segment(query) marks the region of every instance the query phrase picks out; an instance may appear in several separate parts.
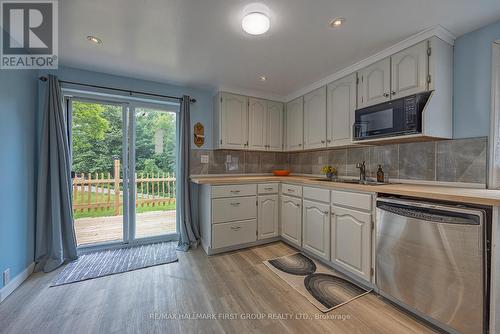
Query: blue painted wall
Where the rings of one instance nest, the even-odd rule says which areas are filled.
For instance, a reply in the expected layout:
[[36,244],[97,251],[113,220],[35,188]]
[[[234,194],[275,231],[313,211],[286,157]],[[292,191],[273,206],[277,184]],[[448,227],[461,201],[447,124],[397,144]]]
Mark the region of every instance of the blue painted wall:
[[[35,115],[37,96],[37,86],[36,73],[31,71],[17,70],[1,70],[0,75],[0,183],[1,187],[0,196],[0,273],[10,267],[11,279],[19,274],[34,261],[34,236],[35,164],[34,160],[35,142]],[[0,275],[0,287],[4,285]]]
[[[60,80],[70,81],[89,84],[98,85],[158,94],[174,96],[181,96],[185,94],[189,95],[198,101],[191,105],[191,122],[193,126],[197,122],[201,122],[205,127],[205,143],[202,149],[212,149],[212,98],[213,92],[203,90],[148,81],[96,72],[89,71],[66,67],[61,67],[56,71],[51,71],[50,73],[57,75]],[[42,82],[39,86],[42,94],[44,85]],[[40,75],[47,74],[44,70]],[[192,142],[192,148],[197,148]]]
[[455,43],[454,58],[454,99],[453,97],[454,110],[453,114],[454,120],[454,138],[464,138],[484,136],[488,136],[490,129],[491,95],[491,46],[493,41],[500,40],[500,21],[466,34],[458,38]]

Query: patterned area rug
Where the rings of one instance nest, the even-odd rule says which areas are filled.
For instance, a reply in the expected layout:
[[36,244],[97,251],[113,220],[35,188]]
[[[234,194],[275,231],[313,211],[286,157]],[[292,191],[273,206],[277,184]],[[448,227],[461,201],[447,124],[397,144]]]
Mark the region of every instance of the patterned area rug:
[[370,293],[373,290],[367,290],[353,283],[344,275],[328,268],[300,253],[293,254],[270,260],[264,261],[264,264],[297,291],[305,297],[315,306],[323,312],[328,312],[366,294]]
[[95,252],[82,255],[76,260],[68,264],[59,274],[55,280],[51,282],[51,287],[61,285],[82,281],[144,268],[174,262],[178,260],[176,250],[177,242],[163,242],[159,243],[108,250]]

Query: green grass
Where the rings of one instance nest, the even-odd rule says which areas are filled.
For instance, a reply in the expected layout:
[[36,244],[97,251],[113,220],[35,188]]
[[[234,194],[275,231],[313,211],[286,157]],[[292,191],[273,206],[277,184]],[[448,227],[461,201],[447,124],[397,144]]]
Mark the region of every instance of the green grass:
[[[111,193],[110,198],[110,204],[111,204],[109,209],[106,208],[92,209],[89,212],[87,208],[82,212],[78,209],[73,215],[73,219],[86,218],[92,218],[99,217],[114,216],[114,203],[115,195]],[[163,205],[163,204],[152,206],[152,204],[141,206],[140,205],[136,208],[136,212],[140,213],[158,211],[168,211],[177,209],[175,203],[172,203]],[[79,192],[77,201],[74,203],[79,204],[83,204],[88,203],[88,192],[82,197],[80,192]],[[96,193],[92,192],[91,195],[91,203],[95,203],[97,199]],[[107,201],[107,195],[106,193],[104,199],[102,199],[102,194],[99,194],[98,202]],[[120,195],[120,214],[124,213],[123,212],[123,207],[122,202],[123,196]]]

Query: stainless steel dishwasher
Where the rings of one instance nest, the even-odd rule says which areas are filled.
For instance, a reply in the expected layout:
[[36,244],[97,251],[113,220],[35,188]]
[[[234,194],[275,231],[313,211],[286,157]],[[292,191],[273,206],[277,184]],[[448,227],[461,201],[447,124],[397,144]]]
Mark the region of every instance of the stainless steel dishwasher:
[[487,327],[485,313],[487,284],[485,271],[486,257],[485,210],[394,198],[379,198],[377,202],[376,265],[376,283],[382,295],[402,304],[408,309],[436,324],[447,331],[468,334],[484,333]]

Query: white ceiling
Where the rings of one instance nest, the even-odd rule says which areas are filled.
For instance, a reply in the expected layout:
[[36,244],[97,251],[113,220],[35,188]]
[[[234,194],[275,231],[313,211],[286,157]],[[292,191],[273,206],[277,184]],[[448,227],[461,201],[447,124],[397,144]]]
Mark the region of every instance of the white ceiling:
[[[271,29],[266,35],[256,37],[247,35],[241,30],[242,9],[252,1],[226,0],[67,0],[59,2],[60,20],[60,61],[63,65],[137,78],[209,89],[226,89],[270,96],[283,97],[365,58],[428,27],[439,24],[457,36],[500,19],[500,0],[275,0],[261,1],[271,10]],[[338,29],[331,29],[328,22],[339,15],[346,18],[345,25]],[[86,35],[96,35],[105,42],[99,46],[86,41]],[[266,83],[259,80],[261,75],[268,76]]]

